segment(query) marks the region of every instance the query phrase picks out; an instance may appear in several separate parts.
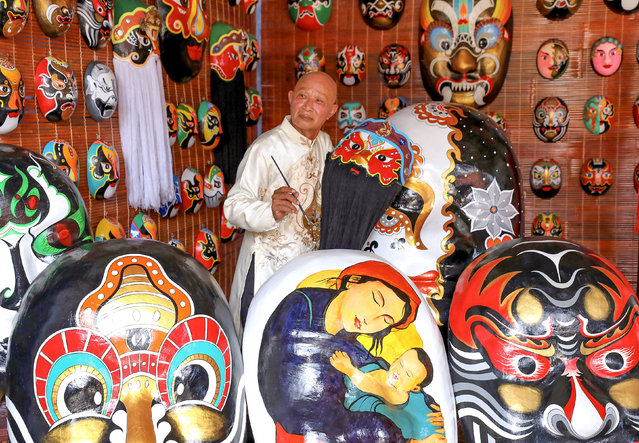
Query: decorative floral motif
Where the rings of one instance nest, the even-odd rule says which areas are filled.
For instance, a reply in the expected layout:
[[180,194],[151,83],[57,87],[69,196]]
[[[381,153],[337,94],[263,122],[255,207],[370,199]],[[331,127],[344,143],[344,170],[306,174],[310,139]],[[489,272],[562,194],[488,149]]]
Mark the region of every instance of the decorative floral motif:
[[463,212],[471,219],[471,232],[477,231],[486,230],[492,239],[497,238],[503,230],[514,234],[511,219],[517,215],[517,211],[511,203],[512,199],[513,190],[502,190],[494,179],[487,190],[472,187],[472,195],[473,201],[462,207]]
[[450,111],[454,110],[459,114],[463,116],[464,114],[461,108],[440,102],[440,103],[431,102],[431,103],[420,104],[415,106],[413,111],[418,119],[427,121],[431,123],[448,126],[453,126],[457,124],[458,120],[457,116],[453,115]]

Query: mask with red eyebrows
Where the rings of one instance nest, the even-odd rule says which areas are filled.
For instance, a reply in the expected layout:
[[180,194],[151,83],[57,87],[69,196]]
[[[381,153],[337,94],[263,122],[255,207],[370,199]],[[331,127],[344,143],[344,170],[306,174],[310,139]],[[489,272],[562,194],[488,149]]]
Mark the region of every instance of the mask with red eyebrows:
[[639,432],[639,374],[637,349],[639,345],[639,302],[628,282],[610,262],[584,247],[568,241],[535,237],[515,240],[492,248],[469,265],[459,280],[450,310],[449,359],[462,426],[468,442],[491,438],[498,441],[546,442],[571,441],[606,442],[635,441]]

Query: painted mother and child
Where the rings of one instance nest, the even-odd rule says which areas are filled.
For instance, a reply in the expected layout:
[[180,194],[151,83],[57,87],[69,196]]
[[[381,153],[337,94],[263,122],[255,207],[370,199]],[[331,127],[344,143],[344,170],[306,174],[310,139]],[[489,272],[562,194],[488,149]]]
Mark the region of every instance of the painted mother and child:
[[265,327],[259,354],[259,387],[266,409],[276,425],[277,441],[302,442],[309,440],[325,442],[342,441],[436,442],[445,441],[442,415],[438,405],[423,389],[433,379],[433,368],[430,358],[424,350],[414,322],[421,299],[404,276],[386,263],[370,260],[347,267],[336,277],[319,278],[325,285],[309,284],[308,277],[291,293],[286,296],[272,313]]

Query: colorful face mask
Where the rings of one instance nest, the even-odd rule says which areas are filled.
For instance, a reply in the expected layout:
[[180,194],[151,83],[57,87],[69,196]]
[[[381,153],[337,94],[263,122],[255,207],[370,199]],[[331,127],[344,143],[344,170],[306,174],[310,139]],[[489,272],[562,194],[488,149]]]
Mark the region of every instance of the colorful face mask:
[[288,10],[291,18],[298,28],[305,31],[312,31],[317,30],[326,24],[330,17],[333,0],[288,0]]
[[95,242],[104,241],[116,239],[125,238],[126,236],[123,226],[116,220],[110,217],[106,216],[101,219],[96,228],[95,233]]
[[410,79],[411,63],[411,57],[409,51],[402,45],[396,44],[392,44],[385,47],[379,55],[378,64],[378,70],[382,80],[389,88],[397,88],[403,86]]
[[533,117],[533,126],[535,134],[539,139],[545,142],[555,142],[560,140],[566,134],[570,118],[567,106],[563,100],[557,97],[546,97],[539,101],[536,107]]
[[213,274],[220,262],[219,253],[219,241],[216,235],[211,231],[207,229],[201,229],[198,234],[195,243],[193,255],[206,269],[209,273]]
[[622,46],[619,41],[611,37],[603,37],[595,42],[592,46],[591,51],[591,63],[596,73],[603,76],[610,76],[617,72],[622,62],[623,53]]
[[296,64],[295,71],[297,80],[303,75],[309,72],[321,71],[325,71],[325,59],[322,50],[315,46],[306,46],[300,50],[296,57]]
[[257,62],[261,59],[261,54],[260,50],[259,43],[256,38],[247,32],[243,32],[243,60],[246,71],[253,71],[257,66]]
[[625,15],[634,14],[639,11],[639,3],[634,1],[614,0],[607,0],[604,2],[606,6],[610,8],[610,10],[616,13]]
[[358,102],[354,102],[342,104],[338,110],[337,118],[338,126],[345,134],[361,123],[366,119],[366,112],[364,107]]
[[405,6],[405,0],[360,0],[360,10],[366,24],[375,29],[382,30],[386,30],[390,29],[396,25],[402,16]]
[[200,103],[197,114],[198,128],[199,138],[203,148],[208,150],[213,149],[218,146],[221,134],[223,133],[221,125],[221,115],[219,109],[210,102],[204,101]]
[[505,132],[507,131],[507,121],[503,115],[497,112],[492,111],[488,113],[489,117]]
[[42,155],[52,162],[70,178],[77,187],[80,179],[79,166],[79,157],[75,149],[67,142],[63,140],[52,140],[45,145],[43,149]]
[[77,0],[77,7],[78,19],[82,37],[89,48],[95,50],[104,48],[111,38],[111,34],[113,27],[113,0]]
[[639,165],[638,163],[635,167],[633,175],[633,182],[635,191],[639,193]]
[[5,59],[0,58],[0,134],[6,134],[14,130],[18,125],[24,114],[24,108],[25,88],[21,73],[12,63]]
[[554,196],[558,193],[562,183],[562,178],[560,166],[557,162],[551,159],[540,159],[533,164],[530,174],[530,184],[534,194],[541,198],[550,198]]
[[196,170],[192,168],[186,168],[183,172],[181,178],[181,189],[182,209],[187,214],[194,214],[198,212],[202,205],[204,200],[203,187],[203,179],[201,174]]
[[635,123],[635,124],[639,129],[639,97],[637,97],[634,102],[632,106],[632,111],[633,119]]
[[451,1],[423,0],[421,8],[421,25],[423,32],[419,40],[422,50],[420,58],[422,78],[429,95],[435,100],[464,104],[474,107],[481,107],[491,102],[500,90],[506,75],[512,44],[512,13],[510,0],[498,0],[488,3],[477,0]]
[[221,170],[216,165],[212,165],[204,181],[204,197],[207,208],[214,208],[219,206],[226,193],[224,182],[224,176]]
[[74,17],[76,1],[71,0],[34,0],[35,15],[39,25],[46,36],[53,38],[61,36],[67,32],[70,27]]
[[131,0],[127,2],[115,2],[115,24],[112,37],[114,56],[138,66],[145,65],[152,54],[159,55],[159,48],[158,44],[159,32],[162,22],[156,7],[152,5],[148,6],[140,1]]
[[96,140],[89,148],[87,156],[87,176],[90,195],[97,200],[107,199],[111,197],[115,194],[119,180],[119,160],[118,155],[113,147],[101,140]]
[[177,176],[173,173],[173,184],[175,193],[173,200],[160,207],[159,211],[162,218],[172,218],[177,215],[182,204],[181,193],[181,183]]
[[259,0],[245,0],[243,1],[244,9],[246,14],[252,14],[255,10]]
[[554,214],[549,212],[548,212],[538,214],[532,222],[531,233],[534,236],[546,236],[559,238],[563,238],[564,234],[563,230],[563,226],[559,217]]
[[169,136],[169,143],[171,147],[175,143],[177,139],[178,127],[178,122],[177,107],[172,103],[167,102],[166,104],[167,120]]
[[583,164],[580,175],[580,181],[582,189],[588,194],[596,196],[606,193],[613,183],[613,173],[611,165],[604,158],[594,157],[589,159]]
[[365,78],[366,70],[366,59],[365,54],[358,46],[352,45],[347,45],[337,54],[337,68],[336,73],[341,83],[347,86],[353,86],[359,83]]
[[262,102],[261,96],[257,90],[252,88],[247,88],[245,95],[246,117],[246,122],[248,126],[256,125],[260,117],[263,113]]
[[77,84],[73,71],[65,61],[49,56],[44,58],[37,64],[35,81],[37,102],[41,113],[48,121],[55,122],[69,119],[75,109],[78,97]]
[[9,0],[4,3],[0,3],[0,27],[1,35],[7,38],[13,37],[22,31],[27,22],[29,10],[29,0]]
[[408,106],[407,100],[402,97],[387,97],[381,104],[378,111],[378,118],[383,119],[387,118],[391,115],[400,110]]
[[86,106],[90,116],[97,121],[103,121],[111,117],[115,111],[118,103],[117,88],[115,76],[113,72],[107,65],[100,62],[90,62],[85,71],[84,82],[84,93]]
[[192,147],[195,143],[198,134],[197,121],[197,117],[195,111],[191,106],[182,103],[179,104],[177,109],[178,121],[178,125],[177,140],[181,148],[184,149]]
[[226,217],[222,208],[221,214],[220,231],[220,236],[221,242],[225,243],[231,241],[235,236],[235,232],[242,232],[236,226],[230,223]]
[[585,104],[583,118],[586,129],[593,134],[598,135],[602,134],[608,131],[614,122],[614,104],[606,97],[600,95],[598,96],[594,96],[587,100]]
[[536,0],[536,6],[541,15],[552,20],[563,20],[570,17],[578,10],[581,5],[583,0]]
[[209,61],[211,70],[216,72],[220,79],[226,81],[230,81],[234,79],[238,71],[244,69],[244,54],[243,31],[240,29],[236,29],[222,22],[217,22],[211,27],[210,40],[210,54]]
[[186,249],[182,242],[174,238],[172,238],[166,243],[182,251],[186,252]]
[[567,68],[569,60],[569,52],[567,46],[561,41],[554,38],[543,43],[538,50],[537,55],[537,68],[540,75],[547,79],[555,79],[561,77]]
[[153,219],[146,214],[142,213],[138,213],[134,218],[131,224],[130,233],[130,238],[143,238],[155,240],[157,239],[157,226]]

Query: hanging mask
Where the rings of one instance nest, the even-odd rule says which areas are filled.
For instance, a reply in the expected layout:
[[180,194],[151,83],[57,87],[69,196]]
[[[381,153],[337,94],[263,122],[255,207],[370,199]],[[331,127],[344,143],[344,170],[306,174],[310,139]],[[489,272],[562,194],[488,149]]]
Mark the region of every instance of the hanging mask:
[[591,46],[591,61],[594,71],[601,76],[610,76],[617,72],[622,63],[623,53],[622,46],[618,40],[611,37],[604,37],[598,40]]
[[209,101],[202,101],[199,106],[197,116],[199,138],[203,148],[208,150],[213,149],[218,146],[221,134],[223,133],[221,125],[221,115],[219,109]]
[[45,145],[43,149],[42,155],[52,162],[72,180],[77,187],[80,179],[79,168],[79,157],[75,149],[67,142],[63,140],[52,140]]
[[219,239],[213,232],[208,229],[203,228],[199,232],[196,239],[193,254],[193,255],[212,275],[221,261],[219,255]]
[[178,213],[182,203],[181,196],[181,183],[177,176],[173,173],[173,184],[175,193],[173,200],[161,206],[159,212],[162,218],[166,219],[175,217]]
[[261,54],[260,50],[259,43],[255,37],[248,33],[244,31],[243,34],[243,61],[246,71],[253,71],[257,66],[257,62],[261,59]]
[[221,213],[220,232],[220,237],[222,244],[231,241],[235,236],[235,234],[240,232],[237,226],[234,225],[229,222],[224,213],[223,206]]
[[559,192],[562,182],[562,178],[560,166],[555,160],[549,159],[540,159],[533,164],[530,174],[530,183],[534,194],[541,198],[550,198],[554,196]]
[[113,0],[77,0],[77,8],[78,20],[82,37],[89,48],[95,50],[104,48],[110,40],[113,27]]
[[206,206],[209,208],[214,208],[219,206],[226,193],[224,182],[224,176],[221,170],[216,165],[212,165],[204,181],[204,195]]
[[202,205],[204,200],[203,187],[203,179],[201,174],[196,170],[189,167],[184,170],[181,177],[181,189],[182,209],[187,214],[194,214],[198,212]]
[[400,19],[404,11],[406,0],[359,0],[360,4],[360,10],[366,24],[377,30],[386,30],[390,29],[396,25]]
[[244,0],[243,3],[244,9],[246,14],[252,14],[255,10],[259,1],[260,0]]
[[200,72],[204,54],[207,48],[207,39],[209,35],[210,25],[206,11],[206,0],[157,0],[157,6],[162,22],[162,26],[159,37],[160,54],[163,67],[169,77],[176,82],[183,83],[190,81]]
[[569,114],[567,106],[563,100],[557,97],[546,97],[539,101],[536,107],[533,117],[533,124],[535,135],[541,140],[545,142],[557,142],[566,134],[569,122]]
[[262,102],[261,96],[257,90],[252,88],[247,88],[245,94],[246,118],[246,122],[248,126],[256,125],[260,117],[263,113]]
[[584,111],[583,115],[584,123],[589,132],[596,135],[602,134],[608,131],[614,122],[614,104],[606,97],[600,95],[598,96],[594,96],[587,100],[584,107]]
[[606,193],[613,183],[613,173],[612,168],[608,162],[604,159],[599,157],[594,157],[589,159],[583,164],[580,175],[580,181],[582,189],[588,194],[596,196]]
[[156,7],[152,5],[149,6],[138,0],[131,0],[127,2],[116,1],[115,6],[115,23],[112,35],[112,40],[114,56],[139,66],[146,64],[152,54],[159,54],[159,48],[158,44],[159,32],[162,22]]
[[291,18],[298,28],[305,31],[311,31],[318,30],[326,24],[330,17],[334,0],[288,0],[288,10]]
[[106,64],[94,61],[89,63],[85,71],[84,82],[84,93],[86,106],[90,116],[97,121],[103,121],[109,119],[114,113],[118,103],[116,80],[114,73]]
[[478,0],[458,2],[451,0],[423,0],[421,8],[421,21],[422,33],[420,39],[421,52],[420,59],[422,78],[427,92],[435,100],[464,104],[477,108],[488,104],[495,98],[502,86],[507,70],[512,45],[513,19],[510,0],[498,0],[488,3]]
[[68,120],[73,113],[77,104],[78,97],[77,84],[74,74],[70,67],[65,61],[49,56],[44,58],[37,64],[35,81],[37,102],[41,113],[48,121],[55,122],[63,120]]
[[402,97],[387,97],[381,104],[378,111],[378,118],[383,119],[387,118],[391,115],[400,110],[408,106],[407,100]]
[[504,116],[501,114],[497,112],[489,112],[488,114],[491,119],[495,122],[496,122],[499,127],[505,132],[507,131],[507,122]]
[[90,195],[97,200],[107,199],[111,197],[115,194],[120,177],[119,172],[119,162],[118,155],[113,147],[100,140],[96,140],[89,148],[87,156],[87,178]]
[[191,106],[182,103],[179,104],[177,109],[178,119],[178,125],[177,140],[181,148],[184,149],[192,147],[195,143],[198,134],[197,121],[197,117],[195,111]]
[[531,232],[532,236],[546,236],[560,238],[564,237],[563,226],[559,217],[554,214],[549,212],[537,214],[532,223]]
[[153,219],[146,214],[142,213],[138,213],[134,218],[131,224],[130,233],[130,238],[142,238],[156,240],[157,238],[157,226]]
[[536,0],[536,6],[541,15],[552,20],[563,20],[572,16],[579,8],[584,0]]
[[35,15],[41,29],[46,36],[53,38],[61,36],[67,32],[70,27],[74,17],[75,13],[76,0],[34,0]]
[[340,82],[346,86],[353,86],[361,82],[365,78],[366,70],[366,59],[365,54],[358,46],[352,45],[347,45],[337,54],[337,68],[336,72]]
[[639,165],[638,163],[635,167],[633,175],[633,183],[635,191],[639,193]]
[[27,22],[29,11],[29,0],[6,0],[6,2],[0,2],[0,25],[1,35],[6,38],[10,38],[13,37],[22,31]]
[[337,118],[338,126],[345,134],[356,126],[363,122],[366,118],[365,108],[359,102],[343,103],[338,110]]
[[116,220],[108,216],[104,216],[100,221],[97,226],[95,232],[95,241],[104,241],[116,239],[125,238],[126,236],[124,229],[120,223]]
[[182,242],[174,238],[172,238],[166,243],[182,251],[186,252],[186,249]]
[[392,88],[397,88],[403,86],[410,79],[411,63],[411,57],[409,52],[403,45],[397,44],[392,44],[385,47],[379,55],[378,64],[378,70],[382,80],[387,87]]
[[166,104],[167,120],[169,136],[169,143],[171,147],[177,141],[178,126],[178,122],[177,107],[172,103],[167,102]]
[[322,50],[315,46],[304,46],[296,56],[296,64],[295,71],[297,80],[303,75],[310,72],[321,71],[325,71],[325,59]]
[[634,102],[632,106],[632,111],[633,119],[635,123],[635,124],[639,129],[639,97],[637,97]]
[[0,58],[0,134],[6,134],[14,130],[20,122],[24,114],[24,110],[25,88],[21,73],[11,62],[3,58]]
[[552,80],[561,77],[568,67],[569,57],[569,52],[567,47],[562,41],[555,39],[551,39],[544,42],[537,51],[537,68],[540,75],[545,78]]
[[605,0],[604,3],[610,10],[617,14],[621,14],[625,15],[634,14],[639,11],[639,2],[635,1],[619,0]]
[[216,22],[211,28],[209,43],[210,47],[209,61],[211,70],[214,70],[221,79],[225,81],[230,81],[234,79],[238,71],[244,69],[244,53],[243,30],[234,28],[227,24],[222,22]]

